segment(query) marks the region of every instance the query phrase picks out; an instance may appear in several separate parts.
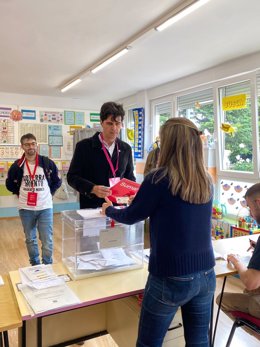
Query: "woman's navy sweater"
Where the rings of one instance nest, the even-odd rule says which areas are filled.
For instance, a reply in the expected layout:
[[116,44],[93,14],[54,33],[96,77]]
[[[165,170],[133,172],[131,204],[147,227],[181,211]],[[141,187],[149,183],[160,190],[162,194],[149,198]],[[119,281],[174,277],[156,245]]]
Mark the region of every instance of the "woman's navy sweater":
[[151,251],[149,261],[149,272],[154,275],[159,277],[180,276],[194,273],[212,268],[215,264],[214,256],[211,239],[211,223],[212,201],[202,204],[194,204],[184,201],[178,196],[173,196],[169,187],[169,179],[166,177],[156,184],[155,179],[158,173],[150,173],[144,180],[131,205],[123,209],[117,209],[109,206],[106,210],[106,215],[119,222],[130,225],[150,217],[150,231]]

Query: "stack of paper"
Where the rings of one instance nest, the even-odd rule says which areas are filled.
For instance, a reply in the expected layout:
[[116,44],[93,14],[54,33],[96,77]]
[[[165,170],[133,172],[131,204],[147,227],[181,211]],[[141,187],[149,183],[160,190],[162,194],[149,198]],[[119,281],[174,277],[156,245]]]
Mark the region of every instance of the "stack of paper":
[[22,282],[22,284],[25,284],[33,288],[38,289],[46,288],[62,284],[65,282],[63,278],[58,277],[56,273],[52,270],[52,265],[45,265],[40,265],[21,268],[19,270]]
[[52,265],[39,265],[36,266],[21,268],[19,270],[22,282],[22,283],[19,287],[25,298],[32,309],[36,314],[46,311],[53,310],[61,307],[75,305],[80,303],[80,301],[74,293],[66,284],[64,278],[56,275],[52,268]]

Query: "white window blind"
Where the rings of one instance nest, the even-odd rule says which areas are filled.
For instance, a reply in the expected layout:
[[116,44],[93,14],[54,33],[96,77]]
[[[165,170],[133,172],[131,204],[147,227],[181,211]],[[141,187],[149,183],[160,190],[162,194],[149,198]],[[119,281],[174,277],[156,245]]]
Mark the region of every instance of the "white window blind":
[[198,102],[201,104],[204,103],[213,102],[213,89],[211,88],[209,89],[208,89],[196,92],[190,94],[184,95],[177,97],[177,106],[179,110],[184,109],[191,109],[195,107]]
[[172,103],[170,102],[164,102],[166,103],[158,104],[156,105],[155,110],[156,115],[169,115],[169,117],[172,117]]

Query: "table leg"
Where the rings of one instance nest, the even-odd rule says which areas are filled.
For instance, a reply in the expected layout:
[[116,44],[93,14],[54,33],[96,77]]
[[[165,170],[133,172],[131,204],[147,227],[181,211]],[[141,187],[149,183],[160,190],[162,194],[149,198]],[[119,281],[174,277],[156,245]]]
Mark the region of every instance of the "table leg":
[[22,330],[22,338],[21,336],[22,343],[22,347],[26,347],[26,321],[23,321]]
[[4,331],[3,333],[4,339],[4,345],[5,347],[9,347],[9,344],[8,331]]
[[225,287],[227,277],[225,275],[223,282],[222,288],[220,296],[219,306],[218,307],[216,319],[215,324],[214,330],[213,337],[211,344],[211,347],[214,347],[215,337],[218,323],[219,315],[221,307],[222,300]]
[[0,347],[3,347],[3,341],[2,336],[2,332],[0,332]]
[[37,320],[37,347],[42,347],[42,317],[38,317]]

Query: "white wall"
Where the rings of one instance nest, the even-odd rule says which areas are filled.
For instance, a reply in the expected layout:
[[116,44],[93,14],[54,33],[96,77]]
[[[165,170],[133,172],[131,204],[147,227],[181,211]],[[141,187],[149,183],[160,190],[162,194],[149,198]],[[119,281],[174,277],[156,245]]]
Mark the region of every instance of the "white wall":
[[6,104],[19,106],[22,105],[37,107],[50,108],[66,109],[77,110],[88,110],[91,112],[99,112],[99,110],[95,110],[89,109],[84,99],[73,98],[61,97],[54,97],[34,95],[16,94],[4,93],[0,93],[0,105]]

